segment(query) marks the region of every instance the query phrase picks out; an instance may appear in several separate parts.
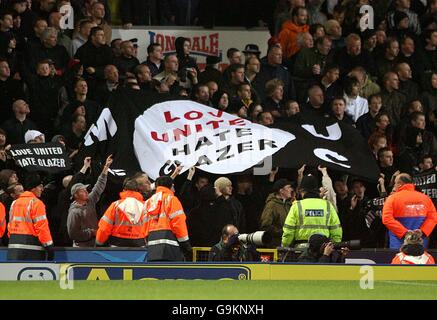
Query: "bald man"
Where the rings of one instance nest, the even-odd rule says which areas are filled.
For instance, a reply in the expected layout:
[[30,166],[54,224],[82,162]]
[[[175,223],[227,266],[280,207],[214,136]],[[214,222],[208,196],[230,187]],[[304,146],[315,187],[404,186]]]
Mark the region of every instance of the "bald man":
[[[403,173],[397,176],[394,183],[393,192],[386,200],[383,208],[382,221],[389,231],[389,247],[392,249],[398,249],[402,246],[404,237],[408,230],[413,230],[420,229],[425,237],[429,236],[437,223],[437,212],[431,199],[426,195],[415,190],[415,186],[410,175]],[[423,245],[427,246],[426,238]]]

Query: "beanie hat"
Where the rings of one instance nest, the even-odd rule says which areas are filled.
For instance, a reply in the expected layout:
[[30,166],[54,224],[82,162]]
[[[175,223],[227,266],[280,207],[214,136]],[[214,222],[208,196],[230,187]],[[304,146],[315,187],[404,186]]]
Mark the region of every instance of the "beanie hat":
[[312,252],[319,252],[322,245],[325,243],[329,242],[329,238],[324,235],[320,234],[314,234],[312,235],[311,235],[308,241],[309,246],[309,250]]
[[42,181],[40,175],[36,173],[33,173],[26,176],[24,185],[24,189],[27,191],[28,191],[42,184]]
[[[39,136],[43,135],[44,137],[44,134],[39,131],[35,130],[27,130],[24,137],[25,143],[27,143],[33,140]],[[45,139],[44,140],[45,142]]]
[[199,193],[200,201],[204,203],[206,202],[210,202],[214,201],[217,197],[214,187],[210,185],[206,185],[199,190]]
[[318,192],[318,182],[315,176],[314,176],[310,174],[303,177],[300,186],[300,188],[308,192]]
[[278,180],[273,184],[273,191],[276,193],[278,193],[280,189],[284,188],[285,186],[290,185],[291,187],[292,183],[289,180],[282,178]]
[[228,186],[232,186],[232,181],[225,177],[220,177],[215,181],[214,186],[216,188],[220,191],[224,189],[224,188]]

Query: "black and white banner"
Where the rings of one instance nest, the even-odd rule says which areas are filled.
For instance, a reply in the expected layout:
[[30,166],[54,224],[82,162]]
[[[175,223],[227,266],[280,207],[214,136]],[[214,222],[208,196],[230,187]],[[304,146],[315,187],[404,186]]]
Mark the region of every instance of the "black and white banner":
[[123,177],[136,171],[143,171],[154,179],[161,175],[171,174],[180,164],[185,171],[194,166],[208,172],[220,174],[236,173],[254,167],[254,174],[268,174],[273,166],[297,168],[304,164],[311,166],[323,165],[329,168],[376,181],[379,171],[375,160],[363,138],[355,128],[326,118],[316,117],[302,117],[300,122],[282,122],[273,128],[263,126],[188,100],[163,100],[162,96],[153,96],[144,92],[127,89],[121,89],[112,94],[108,107],[104,109],[96,123],[92,125],[85,137],[85,148],[84,155],[100,155],[101,160],[110,154],[115,155],[112,169],[116,176]]
[[70,161],[64,147],[59,143],[39,143],[37,144],[24,144],[12,145],[10,152],[17,165],[29,171],[41,171],[51,173],[58,173],[70,169]]
[[418,188],[425,194],[431,198],[436,205],[437,201],[437,172],[434,167],[433,168],[413,176],[413,182],[416,186]]

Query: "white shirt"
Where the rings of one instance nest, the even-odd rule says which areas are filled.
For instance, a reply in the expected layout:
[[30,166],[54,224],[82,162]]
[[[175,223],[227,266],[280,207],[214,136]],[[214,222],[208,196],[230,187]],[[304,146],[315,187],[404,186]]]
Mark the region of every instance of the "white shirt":
[[354,122],[356,122],[358,118],[369,111],[367,99],[361,98],[363,97],[357,96],[355,99],[351,98],[350,99],[347,95],[343,95],[346,101],[346,108],[345,112],[350,116],[351,116]]

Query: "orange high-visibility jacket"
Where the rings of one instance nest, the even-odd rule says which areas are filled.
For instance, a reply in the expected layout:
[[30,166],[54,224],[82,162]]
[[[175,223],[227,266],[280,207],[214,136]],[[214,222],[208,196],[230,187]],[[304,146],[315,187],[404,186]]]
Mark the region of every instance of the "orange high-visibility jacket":
[[189,240],[186,222],[186,216],[183,210],[181,203],[170,189],[160,186],[152,197],[146,201],[147,222],[145,226],[145,233],[147,238],[148,252],[148,260],[164,260],[173,261],[181,259],[181,252],[178,244]]
[[299,51],[299,47],[297,43],[297,38],[299,33],[309,32],[309,25],[298,26],[291,21],[286,21],[283,25],[278,37],[280,41],[284,56],[285,57],[289,58],[295,54]]
[[435,264],[435,260],[434,259],[429,253],[425,252],[420,256],[414,256],[406,255],[405,253],[401,252],[400,251],[393,259],[391,263],[392,264],[412,264],[410,265],[417,264]]
[[[45,247],[53,245],[52,239],[46,214],[45,204],[30,191],[26,191],[20,195],[18,199],[11,204],[8,227],[8,234],[10,238],[13,235],[21,235],[30,236],[39,240],[40,244]],[[26,243],[21,244],[17,243],[13,243],[9,242],[9,248],[26,249]],[[32,250],[33,248],[28,248]]]
[[390,248],[395,249],[399,249],[402,245],[403,241],[402,239],[408,230],[420,229],[426,238],[431,234],[437,222],[437,212],[431,199],[426,195],[420,192],[415,191],[415,186],[412,184],[405,184],[387,198],[384,204],[382,215],[382,221],[389,231]]
[[132,191],[124,191],[120,193],[120,200],[112,203],[106,211],[104,215],[99,222],[99,227],[96,236],[96,245],[103,245],[109,238],[111,243],[111,244],[119,246],[138,246],[133,243],[123,242],[121,239],[139,240],[143,243],[139,246],[145,246],[145,230],[144,226],[146,221],[146,217],[144,209],[144,201],[143,197],[140,193]]
[[5,232],[6,228],[6,213],[4,205],[1,202],[0,204],[0,238],[2,238]]

